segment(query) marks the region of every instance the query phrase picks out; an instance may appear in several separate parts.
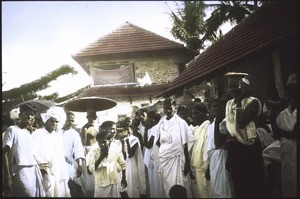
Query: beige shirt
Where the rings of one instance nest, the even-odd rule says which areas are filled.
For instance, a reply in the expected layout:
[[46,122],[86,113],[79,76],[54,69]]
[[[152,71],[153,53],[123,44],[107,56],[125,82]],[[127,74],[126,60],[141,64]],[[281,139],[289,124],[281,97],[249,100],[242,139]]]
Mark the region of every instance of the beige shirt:
[[[226,126],[228,130],[228,131],[231,135],[232,136],[236,137],[238,141],[244,144],[250,145],[254,143],[255,139],[257,136],[256,131],[256,127],[254,121],[249,122],[246,126],[245,128],[241,129],[237,127],[236,116],[237,105],[234,101],[234,99],[227,101],[226,110]],[[250,97],[248,98],[244,98],[241,102],[241,109],[245,110],[245,109],[253,100],[257,100],[259,103],[259,110],[257,114],[258,116],[261,112],[262,108],[260,103],[258,99],[254,97]]]
[[95,169],[95,164],[96,160],[100,157],[100,151],[101,149],[99,147],[92,150],[90,156],[87,160],[87,164],[91,172],[93,172],[95,176],[95,187],[102,187],[114,184],[116,184],[119,182],[120,174],[118,173],[119,169],[124,170],[126,169],[126,163],[124,159],[122,154],[117,150],[115,150],[113,146],[109,148],[108,157],[104,158],[101,162],[96,170]]

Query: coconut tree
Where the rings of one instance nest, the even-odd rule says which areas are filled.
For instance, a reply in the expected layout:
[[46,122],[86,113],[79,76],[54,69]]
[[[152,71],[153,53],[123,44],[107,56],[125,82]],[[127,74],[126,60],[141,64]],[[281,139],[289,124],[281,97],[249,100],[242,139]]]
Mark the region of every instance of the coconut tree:
[[205,25],[204,18],[206,15],[204,11],[205,11],[206,4],[202,1],[183,1],[183,8],[179,8],[175,14],[175,12],[171,10],[171,13],[169,13],[171,17],[173,22],[173,26],[171,30],[171,34],[176,38],[186,44],[186,47],[196,51],[203,48],[203,44],[200,38],[201,35],[205,34]]
[[[170,15],[173,21],[173,26],[171,30],[171,34],[177,39],[185,43],[187,47],[197,51],[204,49],[205,47],[204,42],[214,42],[218,40],[223,34],[220,28],[224,23],[229,22],[234,25],[240,22],[248,16],[267,1],[219,1],[219,3],[212,3],[207,0],[207,4],[203,1],[183,1],[182,7],[178,8],[176,14],[172,9]],[[206,16],[205,11],[211,8],[215,9],[211,13],[210,17],[205,20],[204,19]]]
[[208,40],[206,39],[213,41],[216,39],[216,34],[217,32],[224,23],[228,22],[232,25],[239,23],[253,12],[262,5],[264,4],[264,1],[220,1],[220,3],[214,4],[207,4],[207,7],[211,7],[214,8],[213,12],[212,12],[210,17],[205,21],[206,25],[206,32],[202,39],[203,40]]

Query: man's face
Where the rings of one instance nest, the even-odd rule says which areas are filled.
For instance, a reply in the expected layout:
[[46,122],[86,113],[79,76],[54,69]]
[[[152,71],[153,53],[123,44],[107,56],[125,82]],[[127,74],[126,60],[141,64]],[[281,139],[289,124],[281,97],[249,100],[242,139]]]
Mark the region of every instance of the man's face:
[[293,93],[289,94],[288,98],[290,106],[293,108],[296,108],[297,107],[297,103],[296,98],[296,96],[297,98],[296,93]]
[[20,123],[21,123],[25,126],[32,126],[34,124],[35,120],[35,113],[31,110],[27,109],[29,110],[25,110],[19,114],[20,119]]
[[163,105],[164,111],[165,115],[166,113],[167,118],[169,118],[173,116],[175,112],[175,106],[170,104],[165,104]]
[[145,126],[148,126],[146,127],[151,128],[153,126],[154,120],[154,119],[148,116],[145,122]]
[[132,133],[132,128],[129,126],[128,126],[124,128],[124,131],[127,132],[127,135],[131,135],[133,132]]
[[147,113],[145,112],[141,112],[140,117],[139,117],[141,122],[145,122],[147,118]]
[[188,111],[187,110],[183,110],[179,111],[177,109],[177,113],[182,119],[186,119],[189,115],[188,116]]
[[98,144],[101,150],[103,150],[108,147],[109,141],[108,139],[100,139],[99,141],[98,139]]
[[195,125],[201,125],[207,118],[207,113],[196,109],[192,109],[192,117]]
[[97,116],[95,112],[88,112],[86,117],[89,123],[91,124],[95,123],[94,122],[97,118]]
[[71,114],[69,115],[68,116],[66,122],[67,126],[69,127],[73,127],[75,124],[75,116]]
[[231,97],[235,98],[239,96],[241,93],[240,85],[239,83],[239,79],[235,78],[229,78],[228,81],[228,90],[231,96]]
[[50,132],[51,132],[57,129],[58,121],[58,120],[52,117],[51,118],[47,120],[45,124],[45,128]]
[[117,132],[117,130],[116,125],[113,125],[109,128],[107,128],[108,133],[107,138],[109,140],[115,137],[115,136]]

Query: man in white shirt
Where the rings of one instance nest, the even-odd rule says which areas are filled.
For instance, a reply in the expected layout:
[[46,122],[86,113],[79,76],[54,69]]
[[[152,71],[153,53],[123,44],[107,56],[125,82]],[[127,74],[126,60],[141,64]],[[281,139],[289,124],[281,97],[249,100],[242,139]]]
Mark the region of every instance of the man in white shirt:
[[60,118],[58,114],[55,110],[50,108],[47,113],[41,114],[44,123],[44,127],[38,129],[33,132],[34,146],[36,151],[35,158],[38,163],[43,176],[43,182],[46,189],[46,197],[70,197],[70,191],[68,187],[68,172],[67,168],[65,164],[64,155],[64,148],[61,136],[58,136],[57,131],[57,124]]
[[82,196],[82,189],[78,190],[79,186],[77,185],[75,189],[72,185],[75,185],[76,178],[80,177],[82,174],[82,161],[85,160],[84,155],[84,150],[79,133],[74,129],[72,128],[74,124],[75,117],[74,113],[70,112],[66,112],[66,119],[65,123],[62,128],[58,132],[62,138],[65,151],[65,164],[67,164],[69,173],[69,186],[72,198],[74,196]]
[[34,157],[35,152],[33,147],[33,138],[31,130],[35,119],[35,112],[33,107],[27,104],[21,106],[19,116],[21,121],[16,125],[10,126],[5,133],[2,143],[2,156],[6,155],[7,152],[10,151],[12,156],[13,161],[11,166],[12,168],[12,197],[40,197],[45,196],[44,190],[42,184],[42,177],[36,161]]

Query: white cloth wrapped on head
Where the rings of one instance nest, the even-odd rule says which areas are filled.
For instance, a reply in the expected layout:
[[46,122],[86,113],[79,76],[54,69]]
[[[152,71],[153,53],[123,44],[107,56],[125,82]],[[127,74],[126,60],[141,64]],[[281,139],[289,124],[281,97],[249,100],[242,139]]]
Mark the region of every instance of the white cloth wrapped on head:
[[41,117],[42,117],[44,123],[45,123],[52,117],[56,119],[58,121],[60,121],[60,116],[58,112],[55,108],[56,107],[52,107],[48,109],[46,113],[41,113]]
[[21,119],[19,117],[20,110],[18,109],[20,108],[14,108],[16,109],[12,109],[10,112],[10,118],[13,120]]

